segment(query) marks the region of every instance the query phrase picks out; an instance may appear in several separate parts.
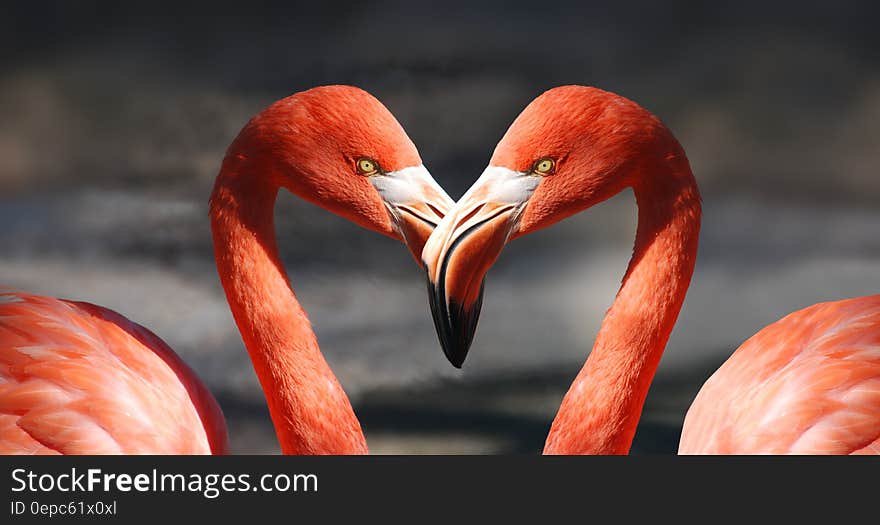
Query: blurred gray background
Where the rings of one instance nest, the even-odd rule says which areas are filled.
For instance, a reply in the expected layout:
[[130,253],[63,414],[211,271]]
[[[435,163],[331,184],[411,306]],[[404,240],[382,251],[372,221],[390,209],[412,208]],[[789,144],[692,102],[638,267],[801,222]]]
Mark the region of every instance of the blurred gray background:
[[[698,263],[691,289],[648,399],[633,452],[674,453],[685,411],[701,385],[742,341],[788,312],[822,301],[880,292],[880,36],[874,2],[833,3],[825,7],[749,1],[723,7],[707,2],[643,2],[596,5],[512,2],[423,5],[407,2],[201,4],[160,8],[127,3],[17,2],[0,7],[0,283],[19,289],[99,303],[156,331],[199,372],[224,407],[234,452],[274,453],[278,450],[261,391],[230,315],[213,263],[207,211],[208,195],[226,147],[249,117],[276,99],[316,85],[341,82],[366,88],[386,104],[406,128],[436,179],[457,199],[484,168],[495,144],[520,110],[545,88],[568,83],[594,85],[630,97],[661,117],[683,143],[703,193],[705,214]],[[511,244],[489,275],[479,331],[464,371],[453,370],[440,351],[428,311],[422,274],[402,245],[344,221],[284,193],[276,211],[280,247],[295,289],[313,321],[322,348],[354,404],[374,453],[538,453],[567,386],[585,359],[631,253],[636,217],[634,198],[627,192],[586,213]]]

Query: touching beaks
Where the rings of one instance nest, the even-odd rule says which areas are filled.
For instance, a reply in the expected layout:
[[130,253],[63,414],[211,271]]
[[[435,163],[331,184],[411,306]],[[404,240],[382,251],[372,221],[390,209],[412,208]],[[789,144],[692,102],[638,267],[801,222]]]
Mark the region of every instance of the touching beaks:
[[426,243],[422,252],[422,261],[427,273],[429,301],[436,329],[444,354],[453,366],[461,368],[473,340],[482,304],[483,282],[485,275],[496,260],[511,234],[515,232],[523,209],[540,181],[540,177],[490,165],[457,204],[448,211]]
[[421,253],[426,241],[454,203],[447,193],[439,186],[424,166],[420,165],[369,177],[371,182],[383,200],[402,239],[407,245],[417,262],[421,262]]

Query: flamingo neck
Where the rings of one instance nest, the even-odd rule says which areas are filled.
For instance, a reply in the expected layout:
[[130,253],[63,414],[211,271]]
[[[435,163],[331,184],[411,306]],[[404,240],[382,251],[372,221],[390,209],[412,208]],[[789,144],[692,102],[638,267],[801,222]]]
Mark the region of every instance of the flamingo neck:
[[647,394],[667,342],[682,306],[695,264],[701,215],[700,196],[689,166],[683,153],[666,158],[664,168],[647,171],[649,175],[633,186],[639,210],[638,227],[633,255],[619,291],[600,328],[592,352],[564,398],[553,424],[544,449],[545,454],[627,454],[632,443]]
[[259,172],[228,156],[213,190],[210,210],[215,256],[219,274],[230,307],[264,392],[282,452],[286,454],[342,454],[367,453],[366,444],[358,421],[347,397],[322,355],[306,314],[295,297],[278,254],[273,215],[279,186],[272,183],[268,173]]

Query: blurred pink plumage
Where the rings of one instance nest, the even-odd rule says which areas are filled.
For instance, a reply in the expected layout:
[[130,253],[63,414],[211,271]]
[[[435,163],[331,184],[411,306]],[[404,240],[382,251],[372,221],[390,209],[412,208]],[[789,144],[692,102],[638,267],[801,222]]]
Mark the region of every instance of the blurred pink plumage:
[[705,383],[686,416],[679,452],[685,454],[809,453],[814,454],[880,454],[880,294],[834,302],[822,303],[797,311],[768,326],[746,341]]
[[0,389],[0,453],[63,454],[218,454],[227,452],[226,426],[221,410],[207,389],[190,368],[159,338],[143,327],[110,310],[90,304],[11,292],[0,293]]

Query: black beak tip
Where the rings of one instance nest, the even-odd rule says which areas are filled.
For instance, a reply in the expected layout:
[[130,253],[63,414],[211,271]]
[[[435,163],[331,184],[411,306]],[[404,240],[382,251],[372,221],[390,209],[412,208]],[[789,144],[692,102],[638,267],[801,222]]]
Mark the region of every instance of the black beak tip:
[[456,368],[461,369],[466,358],[474,337],[481,309],[484,289],[482,282],[478,298],[472,306],[466,308],[458,304],[453,300],[448,302],[443,291],[438,289],[429,278],[428,283],[429,300],[432,315],[439,340],[444,353],[450,363]]
[[463,349],[455,346],[451,347],[441,344],[445,355],[452,366],[458,369],[461,369],[466,358],[469,346]]

